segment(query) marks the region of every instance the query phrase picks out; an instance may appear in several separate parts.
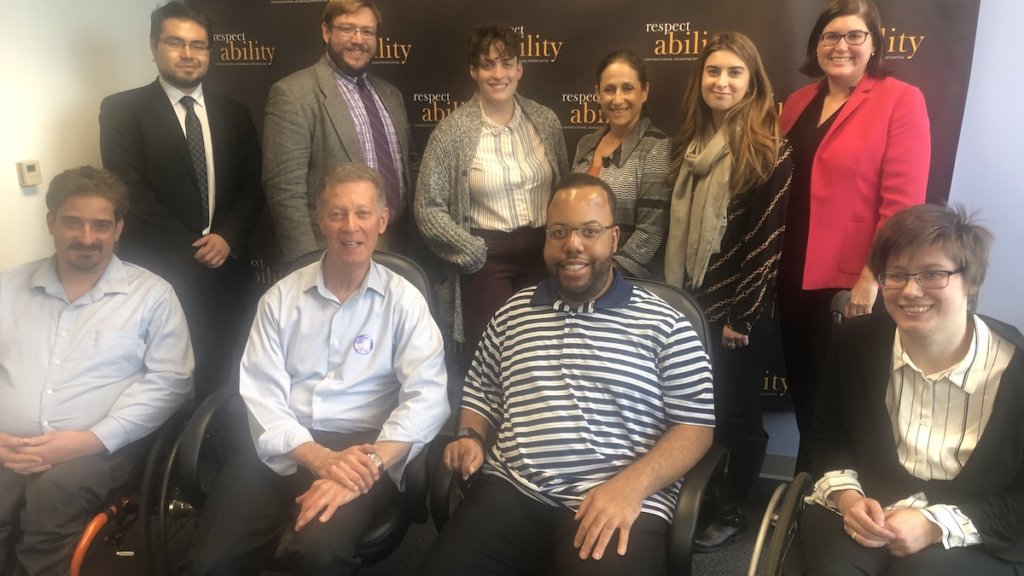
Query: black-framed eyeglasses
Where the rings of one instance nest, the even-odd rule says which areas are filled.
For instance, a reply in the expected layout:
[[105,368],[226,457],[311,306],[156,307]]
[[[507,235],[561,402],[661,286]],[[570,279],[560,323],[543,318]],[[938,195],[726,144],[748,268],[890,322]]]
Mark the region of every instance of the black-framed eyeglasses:
[[359,27],[351,25],[331,25],[331,29],[336,31],[344,38],[351,38],[358,34],[367,39],[373,39],[377,37],[377,32],[374,28],[366,27]]
[[596,240],[602,236],[606,230],[613,228],[615,225],[604,225],[593,223],[576,227],[560,224],[549,225],[545,227],[546,236],[548,240],[559,242],[568,240],[573,232],[577,233],[581,241],[588,242]]
[[953,271],[941,270],[926,270],[912,274],[901,272],[894,272],[886,271],[878,274],[877,278],[882,287],[888,289],[903,289],[912,277],[921,288],[930,289],[941,289],[947,287],[951,276],[962,273],[963,269],[958,269]]
[[863,44],[870,35],[869,31],[859,30],[854,30],[843,34],[832,32],[825,32],[820,35],[820,44],[823,46],[833,46],[838,44],[841,39],[845,39],[847,45],[855,46]]
[[163,44],[175,51],[181,52],[187,47],[194,52],[205,52],[211,48],[207,42],[197,41],[187,42],[180,38],[174,37],[167,37],[160,40]]

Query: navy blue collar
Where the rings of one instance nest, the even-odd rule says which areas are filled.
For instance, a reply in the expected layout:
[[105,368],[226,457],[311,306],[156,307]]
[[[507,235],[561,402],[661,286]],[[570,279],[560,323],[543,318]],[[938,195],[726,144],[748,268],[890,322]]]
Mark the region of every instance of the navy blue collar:
[[590,301],[576,308],[565,303],[558,294],[553,278],[547,278],[538,285],[529,303],[533,306],[550,306],[556,309],[573,310],[584,312],[592,312],[597,309],[610,309],[626,307],[629,303],[633,290],[633,284],[622,276],[618,270],[613,270],[613,280],[607,291],[595,300]]

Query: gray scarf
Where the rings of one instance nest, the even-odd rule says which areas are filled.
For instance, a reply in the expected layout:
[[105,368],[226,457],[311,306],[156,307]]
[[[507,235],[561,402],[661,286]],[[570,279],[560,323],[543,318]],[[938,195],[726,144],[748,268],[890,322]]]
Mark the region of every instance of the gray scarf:
[[672,194],[669,229],[666,247],[665,277],[668,283],[689,288],[698,288],[702,285],[711,255],[719,252],[721,240],[727,224],[727,210],[731,195],[729,184],[732,167],[725,130],[720,130],[716,133],[693,140],[687,148]]

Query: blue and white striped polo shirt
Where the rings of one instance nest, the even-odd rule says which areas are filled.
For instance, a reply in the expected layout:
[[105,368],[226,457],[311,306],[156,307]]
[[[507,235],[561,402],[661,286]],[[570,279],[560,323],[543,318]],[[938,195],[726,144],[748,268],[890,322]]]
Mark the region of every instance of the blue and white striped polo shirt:
[[[463,407],[483,415],[497,432],[497,440],[487,455],[483,473],[499,475],[531,498],[576,510],[588,491],[609,479],[648,452],[671,425],[679,424],[714,426],[712,381],[709,360],[688,320],[660,298],[616,275],[605,295],[576,309],[560,300],[550,279],[515,294],[496,314],[485,331],[465,384]],[[646,498],[641,509],[670,521],[679,489],[678,482]]]

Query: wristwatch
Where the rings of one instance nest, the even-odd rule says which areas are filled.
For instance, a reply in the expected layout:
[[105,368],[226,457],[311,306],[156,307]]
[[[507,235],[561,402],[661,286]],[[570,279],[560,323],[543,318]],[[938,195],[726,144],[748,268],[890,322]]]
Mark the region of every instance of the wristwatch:
[[463,438],[471,438],[479,442],[482,448],[486,446],[486,442],[482,435],[476,430],[470,427],[466,427],[459,430],[455,436],[455,440]]
[[368,454],[369,458],[377,465],[379,472],[383,473],[385,469],[384,461],[377,452],[373,452]]

